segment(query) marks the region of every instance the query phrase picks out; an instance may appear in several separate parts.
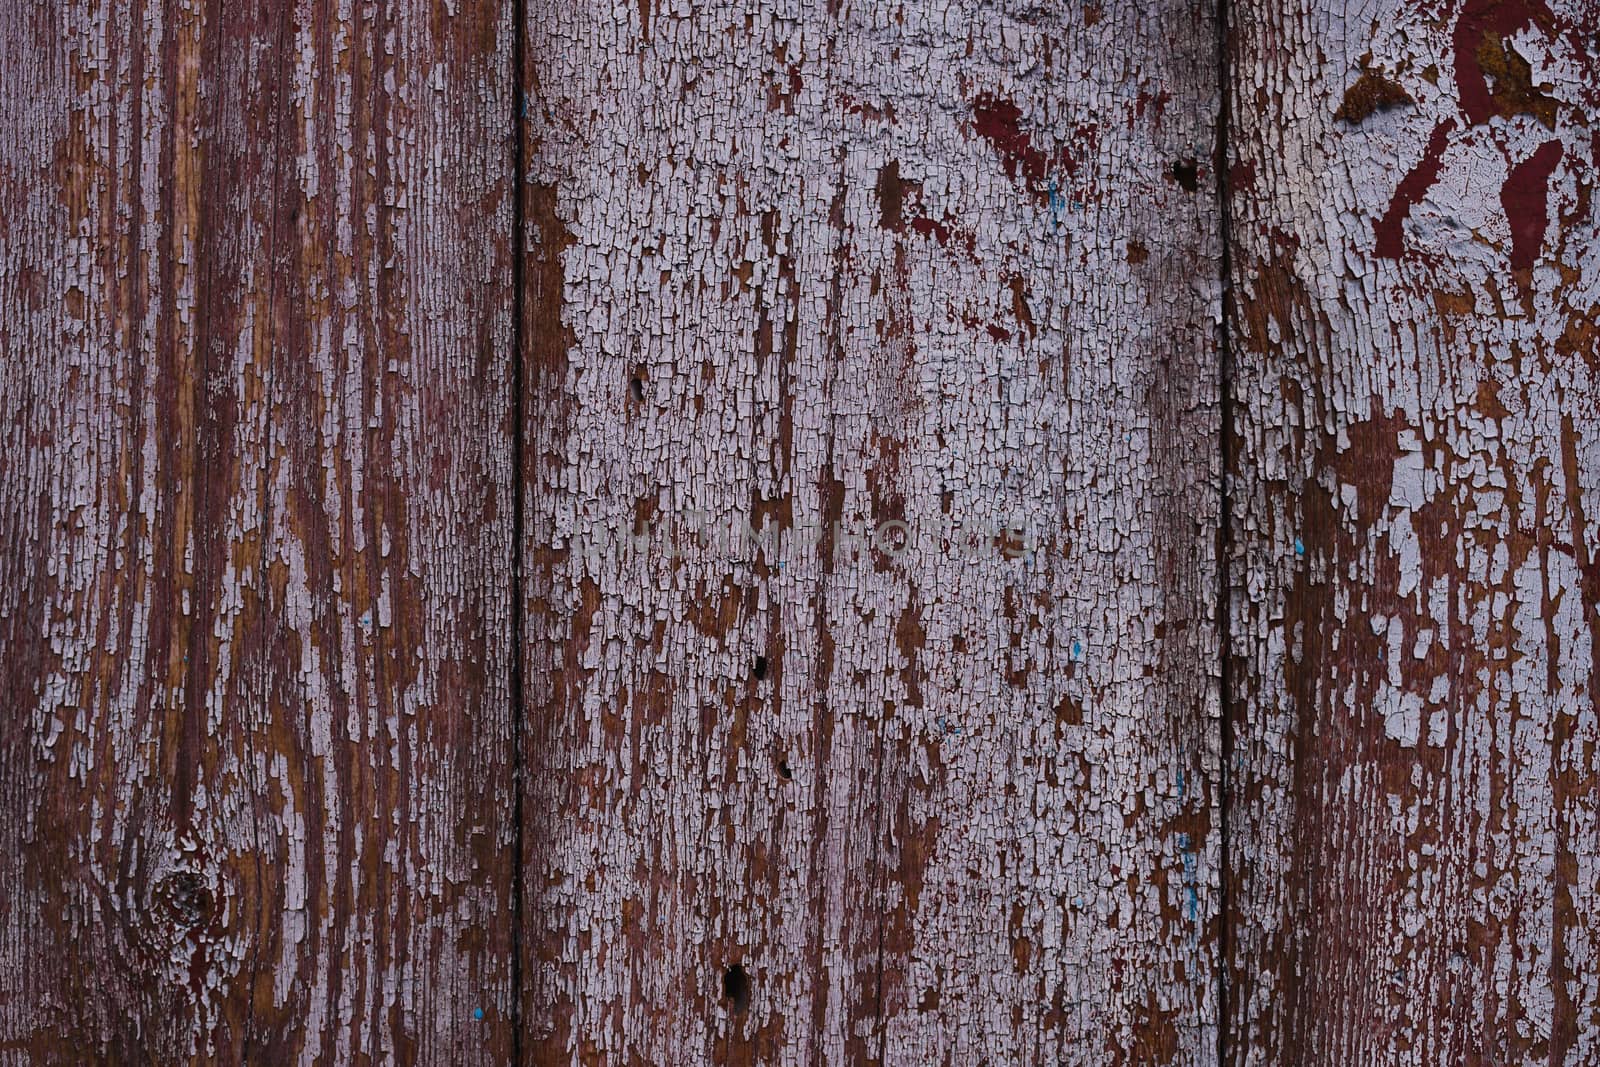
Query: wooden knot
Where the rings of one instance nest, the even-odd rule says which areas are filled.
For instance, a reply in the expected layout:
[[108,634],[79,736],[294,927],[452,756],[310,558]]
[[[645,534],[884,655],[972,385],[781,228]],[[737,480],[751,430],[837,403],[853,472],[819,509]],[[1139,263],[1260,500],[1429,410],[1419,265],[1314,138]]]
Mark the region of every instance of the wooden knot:
[[184,928],[192,928],[202,925],[211,916],[215,903],[213,892],[201,874],[192,870],[181,870],[169,874],[156,886],[155,905],[160,914],[171,924]]

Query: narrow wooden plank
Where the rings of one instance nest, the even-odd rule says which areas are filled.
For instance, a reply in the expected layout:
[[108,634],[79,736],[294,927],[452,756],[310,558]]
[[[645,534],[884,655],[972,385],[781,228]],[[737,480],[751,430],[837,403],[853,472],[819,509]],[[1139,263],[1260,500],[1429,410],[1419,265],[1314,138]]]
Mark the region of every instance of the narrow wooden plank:
[[1594,197],[1600,146],[1593,127],[1600,87],[1594,3],[1584,0],[1347,5],[1242,1],[1234,5],[1232,100],[1236,458],[1232,510],[1235,782],[1230,809],[1230,1063],[1592,1065],[1600,1055],[1600,792],[1595,785],[1600,637],[1600,433],[1596,314],[1600,269]]
[[505,1063],[511,1056],[512,741],[509,698],[511,18],[509,5],[32,3],[12,0],[1,15],[0,95],[0,352],[0,639],[5,717],[0,733],[0,1056],[8,1063]]
[[[532,3],[528,17],[527,354],[528,741],[525,1060],[535,1063],[1209,1063],[1215,1060],[1218,714],[1215,562],[1220,467],[1217,350],[1221,279],[1211,156],[1217,100],[1214,10],[1206,3],[850,5],[767,0],[739,9],[644,2],[634,6]],[[1003,553],[993,531],[1011,523],[1033,540]],[[883,546],[854,542],[894,519]]]

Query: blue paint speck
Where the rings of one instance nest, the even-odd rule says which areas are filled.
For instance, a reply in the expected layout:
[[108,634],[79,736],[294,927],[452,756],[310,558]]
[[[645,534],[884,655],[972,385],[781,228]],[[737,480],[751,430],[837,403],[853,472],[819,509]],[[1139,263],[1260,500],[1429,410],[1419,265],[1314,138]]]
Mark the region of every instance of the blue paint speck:
[[[1185,892],[1188,918],[1192,924],[1198,921],[1197,856],[1191,848],[1189,834],[1180,832],[1177,836],[1177,843],[1181,854],[1182,876]],[[1197,936],[1191,932],[1191,938]]]
[[1297,556],[1303,556],[1305,553],[1305,547],[1301,539],[1297,538],[1294,544],[1295,552]]
[[485,1015],[484,1011],[481,1007],[474,1010],[474,1018],[480,1021],[484,1019]]
[[1081,641],[1075,640],[1072,645],[1071,656],[1074,661],[1081,659],[1083,649]]

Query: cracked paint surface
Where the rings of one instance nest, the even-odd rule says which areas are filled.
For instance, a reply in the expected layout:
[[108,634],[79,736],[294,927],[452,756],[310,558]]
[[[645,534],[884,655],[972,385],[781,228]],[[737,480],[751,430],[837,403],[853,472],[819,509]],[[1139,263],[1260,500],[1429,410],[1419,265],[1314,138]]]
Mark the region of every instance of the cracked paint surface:
[[[1220,276],[1213,171],[1214,14],[1204,5],[817,4],[776,1],[740,9],[534,5],[529,18],[527,518],[529,743],[524,1016],[536,1062],[1208,1063],[1215,1058],[1218,719],[1214,549],[1219,497],[1217,350]],[[864,538],[884,522],[898,522],[890,552]],[[750,544],[697,533],[754,529]]]
[[[1592,0],[1232,6],[1230,153],[1218,155],[1217,11],[1207,4],[823,3],[494,5],[16,3],[1,22],[0,207],[0,605],[0,1062],[590,1063],[1589,1064],[1600,1041],[1597,534],[1597,43]],[[1232,224],[1226,442],[1218,160],[1225,162]]]
[[[1335,8],[1309,3],[1237,9],[1232,34],[1233,412],[1230,539],[1232,727],[1228,821],[1231,937],[1227,1028],[1238,1064],[1589,1064],[1599,1043],[1600,796],[1595,788],[1600,594],[1597,558],[1596,318],[1600,259],[1595,210],[1597,55],[1593,4],[1465,2]],[[1388,106],[1349,113],[1350,90],[1369,71],[1389,80]]]

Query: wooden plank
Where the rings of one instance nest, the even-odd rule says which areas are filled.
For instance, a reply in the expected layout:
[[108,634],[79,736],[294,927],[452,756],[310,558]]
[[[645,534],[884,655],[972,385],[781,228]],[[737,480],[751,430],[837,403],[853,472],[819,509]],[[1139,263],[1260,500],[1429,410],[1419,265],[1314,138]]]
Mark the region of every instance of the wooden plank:
[[512,734],[510,724],[511,11],[507,5],[15,3],[0,18],[5,116],[0,121],[0,473],[0,639],[5,715],[0,735],[0,1056],[8,1063],[506,1063],[511,1053]]
[[1593,3],[1582,1],[1345,5],[1243,1],[1234,6],[1232,81],[1235,479],[1232,500],[1233,788],[1229,815],[1231,1063],[1590,1065],[1600,1047],[1600,794],[1596,787],[1596,696],[1600,681],[1600,444],[1596,344],[1600,262],[1593,191],[1600,150],[1592,125],[1600,98]]
[[[526,1059],[538,1063],[1214,1063],[1219,751],[1215,557],[1220,467],[1216,334],[1221,279],[1211,155],[1217,100],[1214,10],[1206,3],[851,5],[766,0],[742,7],[531,3],[529,8],[526,224],[527,893],[524,916]],[[1037,542],[1008,556],[992,531],[1013,522]],[[854,542],[892,520],[885,548]],[[726,543],[724,531],[750,527],[757,543]]]

